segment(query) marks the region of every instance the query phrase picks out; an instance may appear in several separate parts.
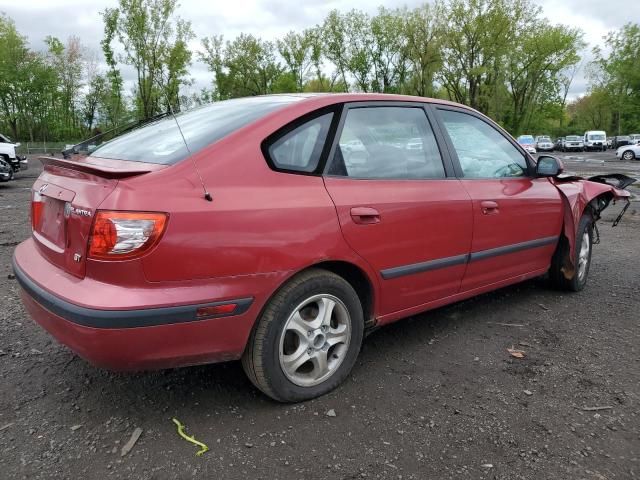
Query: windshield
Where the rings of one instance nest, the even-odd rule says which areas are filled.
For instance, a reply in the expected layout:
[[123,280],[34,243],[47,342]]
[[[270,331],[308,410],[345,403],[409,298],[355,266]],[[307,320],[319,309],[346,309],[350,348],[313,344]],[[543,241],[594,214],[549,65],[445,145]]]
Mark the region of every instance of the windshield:
[[588,137],[589,140],[605,140],[605,135],[603,134],[589,134]]
[[523,145],[529,145],[534,143],[534,140],[532,136],[522,136],[518,137],[518,142]]
[[[304,98],[303,96],[274,96],[252,97],[217,102],[189,111],[177,114],[175,119],[170,114],[130,131],[103,144],[97,148],[93,145],[86,145],[92,157],[163,164],[173,164],[187,157],[188,153],[181,134],[181,130],[192,154],[195,153],[239,129],[277,109]],[[180,127],[176,125],[176,118]]]
[[581,137],[577,136],[567,136],[566,139],[568,141],[577,141],[581,140]]

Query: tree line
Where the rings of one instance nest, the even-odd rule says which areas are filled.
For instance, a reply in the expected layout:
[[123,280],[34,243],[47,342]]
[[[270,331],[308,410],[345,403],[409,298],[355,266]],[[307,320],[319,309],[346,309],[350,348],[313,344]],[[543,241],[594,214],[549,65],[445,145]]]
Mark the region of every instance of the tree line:
[[[581,30],[549,22],[532,0],[436,0],[413,9],[380,7],[374,16],[358,10],[330,12],[320,24],[269,41],[247,32],[229,40],[220,35],[203,36],[196,52],[189,47],[196,38],[190,23],[179,16],[177,0],[119,0],[117,7],[103,10],[104,32],[100,54],[85,48],[78,37],[71,36],[65,43],[54,37],[46,37],[46,51],[34,51],[9,17],[0,15],[0,131],[24,141],[77,139],[133,121],[210,102],[243,96],[293,92],[383,92],[435,97],[461,102],[489,115],[513,133],[563,133],[585,126],[626,129],[636,126],[640,115],[639,60],[640,26],[632,23],[606,37],[609,55],[595,47],[595,59],[590,65],[590,94],[570,104],[566,99],[586,45]],[[212,77],[211,86],[194,93],[189,69],[195,59],[207,65]],[[126,87],[121,71],[124,65],[136,72],[132,88]]]
[[595,60],[589,65],[589,93],[571,104],[568,114],[574,127],[579,130],[597,129],[606,131],[611,135],[621,135],[640,132],[640,25],[636,23],[628,23],[618,30],[608,34],[604,42],[609,53],[605,54],[599,46],[594,49]]

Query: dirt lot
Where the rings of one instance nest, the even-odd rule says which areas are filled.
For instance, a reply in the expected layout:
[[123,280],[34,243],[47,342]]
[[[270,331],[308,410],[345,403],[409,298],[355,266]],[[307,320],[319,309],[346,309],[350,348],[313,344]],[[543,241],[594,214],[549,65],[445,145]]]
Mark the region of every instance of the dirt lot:
[[[640,204],[635,202],[619,227],[610,228],[617,207],[610,209],[600,227],[602,243],[596,246],[589,284],[581,294],[563,294],[550,290],[542,280],[532,281],[399,322],[368,337],[352,377],[338,390],[320,399],[295,406],[276,404],[257,392],[244,376],[239,363],[135,374],[112,374],[90,366],[59,345],[27,317],[19,301],[17,284],[11,274],[10,260],[15,245],[28,236],[29,188],[39,171],[35,165],[15,182],[0,186],[0,479],[90,478],[123,478],[319,479],[323,478],[472,479],[640,479]],[[610,153],[565,155],[567,169],[581,173],[620,171],[640,176],[640,163],[618,163]],[[178,437],[171,417],[179,418],[191,433],[212,449],[201,457],[194,456],[197,448]],[[144,431],[129,454],[121,457],[121,449],[138,426]],[[506,351],[511,345],[526,351],[526,359],[512,359]]]

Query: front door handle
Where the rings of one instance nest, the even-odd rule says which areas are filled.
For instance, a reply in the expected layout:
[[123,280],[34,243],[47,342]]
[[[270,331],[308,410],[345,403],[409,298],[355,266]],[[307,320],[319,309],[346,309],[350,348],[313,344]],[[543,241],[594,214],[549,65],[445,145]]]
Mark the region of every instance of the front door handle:
[[482,201],[480,204],[482,211],[483,215],[491,215],[499,213],[499,207],[496,201]]
[[376,209],[368,207],[354,207],[350,209],[350,214],[354,222],[358,224],[375,224],[379,223],[381,219],[379,213]]

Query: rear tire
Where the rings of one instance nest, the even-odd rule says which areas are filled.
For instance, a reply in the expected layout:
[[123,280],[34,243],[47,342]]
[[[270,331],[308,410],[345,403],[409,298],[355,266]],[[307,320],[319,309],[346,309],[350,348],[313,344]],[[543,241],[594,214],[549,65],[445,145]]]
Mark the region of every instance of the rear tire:
[[273,399],[282,402],[298,402],[318,397],[336,388],[349,374],[355,363],[361,347],[364,327],[363,310],[358,295],[348,282],[336,274],[320,269],[311,269],[296,276],[277,292],[267,305],[252,332],[242,359],[243,368],[248,377],[257,388]]
[[549,272],[551,283],[554,287],[563,290],[577,292],[582,290],[586,286],[591,261],[593,241],[593,220],[590,214],[586,213],[581,217],[578,227],[575,241],[574,256],[575,273],[571,279],[567,279],[562,271],[564,264],[563,260],[568,254],[569,248],[569,244],[563,236],[554,254]]

